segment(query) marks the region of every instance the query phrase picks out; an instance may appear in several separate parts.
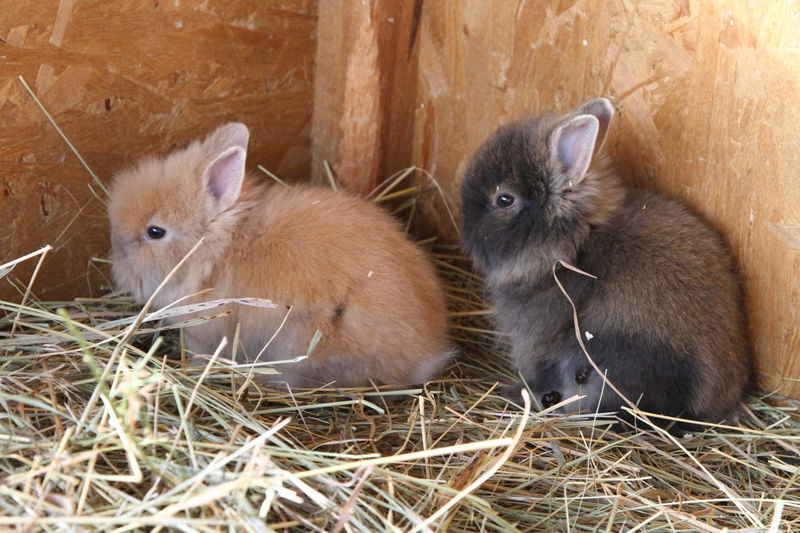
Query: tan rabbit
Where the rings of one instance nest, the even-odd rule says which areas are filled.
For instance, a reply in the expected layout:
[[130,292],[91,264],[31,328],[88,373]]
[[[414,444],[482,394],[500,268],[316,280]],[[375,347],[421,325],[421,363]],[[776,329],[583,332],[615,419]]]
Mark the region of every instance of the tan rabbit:
[[308,360],[276,367],[282,374],[275,378],[295,386],[318,385],[335,381],[340,386],[419,383],[435,376],[450,359],[443,291],[425,254],[405,238],[398,224],[378,206],[347,193],[318,187],[268,185],[244,174],[248,131],[244,124],[232,123],[222,126],[206,138],[162,159],[148,158],[114,176],[109,207],[114,280],[122,288],[131,291],[139,302],[147,300],[170,271],[203,236],[205,241],[158,294],[154,303],[160,307],[207,288],[214,290],[192,301],[256,296],[274,301],[277,310],[230,304],[231,315],[185,329],[188,350],[198,353],[213,353],[223,337],[232,341],[237,324],[241,327],[237,358],[251,361],[263,351],[258,361],[286,360],[305,353],[317,329],[323,336]]

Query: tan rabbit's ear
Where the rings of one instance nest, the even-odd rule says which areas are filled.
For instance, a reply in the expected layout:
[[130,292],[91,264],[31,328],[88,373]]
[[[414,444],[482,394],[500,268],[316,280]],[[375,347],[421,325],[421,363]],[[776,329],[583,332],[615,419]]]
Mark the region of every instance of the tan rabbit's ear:
[[246,151],[239,146],[233,146],[225,150],[209,163],[203,174],[203,179],[207,189],[217,200],[217,205],[220,210],[226,209],[235,203],[240,194],[245,171]]
[[246,125],[235,122],[231,122],[219,127],[205,138],[202,144],[203,152],[209,155],[212,159],[228,148],[236,146],[240,147],[246,152],[249,139],[249,131]]
[[208,191],[217,199],[217,205],[220,210],[226,209],[235,203],[240,194],[245,173],[246,151],[249,138],[249,132],[246,126],[240,123],[229,123],[220,127],[208,136],[202,143],[202,149],[210,161],[204,170],[202,178]]
[[565,188],[576,185],[582,181],[591,162],[599,130],[599,121],[595,116],[586,114],[569,118],[558,126],[551,135],[549,145],[551,156],[555,161],[562,173],[559,178]]
[[605,141],[610,123],[616,110],[608,99],[600,97],[586,101],[577,109],[577,113],[581,114],[592,115],[598,120],[599,124],[598,132],[595,143],[594,154],[596,155],[602,147]]

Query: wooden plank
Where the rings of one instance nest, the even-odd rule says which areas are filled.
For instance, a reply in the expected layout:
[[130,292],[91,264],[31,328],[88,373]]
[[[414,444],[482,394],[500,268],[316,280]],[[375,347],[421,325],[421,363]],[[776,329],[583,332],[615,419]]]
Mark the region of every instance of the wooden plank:
[[422,0],[368,0],[356,2],[342,2],[335,0],[321,0],[319,4],[318,44],[316,57],[312,162],[312,174],[315,181],[325,180],[323,162],[327,161],[335,171],[342,185],[355,192],[368,193],[386,176],[408,165],[411,155],[411,141],[417,54],[415,44]]
[[[627,179],[663,190],[689,202],[723,231],[741,262],[749,304],[754,343],[766,386],[800,398],[800,335],[797,327],[800,298],[800,182],[797,178],[800,154],[800,4],[788,1],[769,2],[674,0],[568,0],[492,2],[464,1],[425,3],[421,33],[413,161],[437,175],[451,203],[457,206],[459,180],[472,153],[497,126],[532,112],[569,109],[588,98],[606,94],[620,110],[607,146]],[[422,209],[431,227],[452,238],[456,237],[440,204],[430,199]]]
[[[250,164],[260,163],[288,179],[306,177],[310,167],[310,125],[316,8],[314,0],[229,1],[215,0],[150,1],[40,0],[33,2],[5,2],[0,18],[0,144],[0,264],[49,243],[55,246],[33,290],[42,298],[65,298],[98,294],[97,287],[108,282],[105,270],[90,262],[90,257],[104,257],[109,247],[104,205],[89,192],[90,178],[15,77],[24,76],[43,103],[102,180],[107,181],[113,172],[147,152],[168,150],[205,133],[226,120],[242,120],[252,128]],[[17,291],[5,280],[0,282],[0,297],[17,297]],[[13,272],[20,284],[27,282],[33,263]]]

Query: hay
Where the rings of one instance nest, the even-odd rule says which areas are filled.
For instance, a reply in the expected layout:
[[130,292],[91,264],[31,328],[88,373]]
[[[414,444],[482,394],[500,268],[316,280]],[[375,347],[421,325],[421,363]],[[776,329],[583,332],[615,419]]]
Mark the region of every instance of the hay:
[[[515,379],[503,354],[503,337],[493,330],[478,278],[455,249],[438,246],[434,258],[448,289],[453,339],[463,353],[440,380],[415,388],[290,390],[254,385],[253,373],[281,370],[264,363],[254,368],[214,356],[207,366],[191,366],[181,359],[180,335],[158,322],[165,312],[140,312],[124,294],[65,302],[0,302],[0,528],[22,530],[347,531],[789,531],[800,526],[800,419],[797,402],[776,397],[751,399],[741,428],[712,427],[706,433],[677,439],[650,429],[615,434],[610,420],[588,415],[555,416],[550,411],[509,404],[499,390]],[[398,200],[398,209],[413,212],[418,186],[392,192],[403,178],[390,180],[375,201]],[[178,315],[196,309],[179,305],[167,312]],[[206,305],[203,310],[210,318],[222,301]],[[0,278],[8,274],[11,264],[0,267]],[[247,300],[248,305],[269,305],[265,301]],[[25,257],[34,261],[47,250]]]
[[[439,381],[404,390],[294,390],[259,387],[247,382],[248,367],[219,359],[213,367],[190,367],[165,356],[179,353],[178,338],[150,316],[129,336],[125,329],[138,321],[130,299],[120,295],[58,303],[0,304],[0,517],[0,528],[56,530],[71,529],[148,530],[155,526],[178,530],[315,531],[711,531],[788,531],[800,526],[800,506],[797,403],[752,398],[743,428],[718,428],[674,442],[651,430],[614,434],[608,421],[587,415],[557,416],[536,409],[527,416],[498,393],[499,385],[513,380],[501,352],[501,337],[492,331],[477,281],[466,260],[452,253],[437,253],[436,262],[448,282],[454,339],[465,353]],[[714,476],[711,480],[691,459],[699,461]]]

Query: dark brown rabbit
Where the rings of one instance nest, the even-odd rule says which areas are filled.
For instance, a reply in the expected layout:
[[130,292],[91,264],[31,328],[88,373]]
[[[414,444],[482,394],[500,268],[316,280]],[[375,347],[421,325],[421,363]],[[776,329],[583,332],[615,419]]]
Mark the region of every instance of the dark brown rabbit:
[[596,280],[561,267],[555,271],[574,302],[588,353],[615,386],[642,410],[706,421],[735,421],[737,408],[752,379],[741,290],[730,253],[717,232],[683,204],[653,192],[626,187],[598,154],[615,111],[609,101],[598,97],[561,118],[551,115],[526,120],[501,128],[476,152],[462,183],[463,220],[462,241],[485,276],[499,328],[510,335],[514,363],[537,398],[547,407],[576,394],[586,395],[580,403],[567,405],[562,410],[617,411],[623,402],[591,367],[575,336],[572,308],[553,278],[552,267],[559,259],[595,276]]

